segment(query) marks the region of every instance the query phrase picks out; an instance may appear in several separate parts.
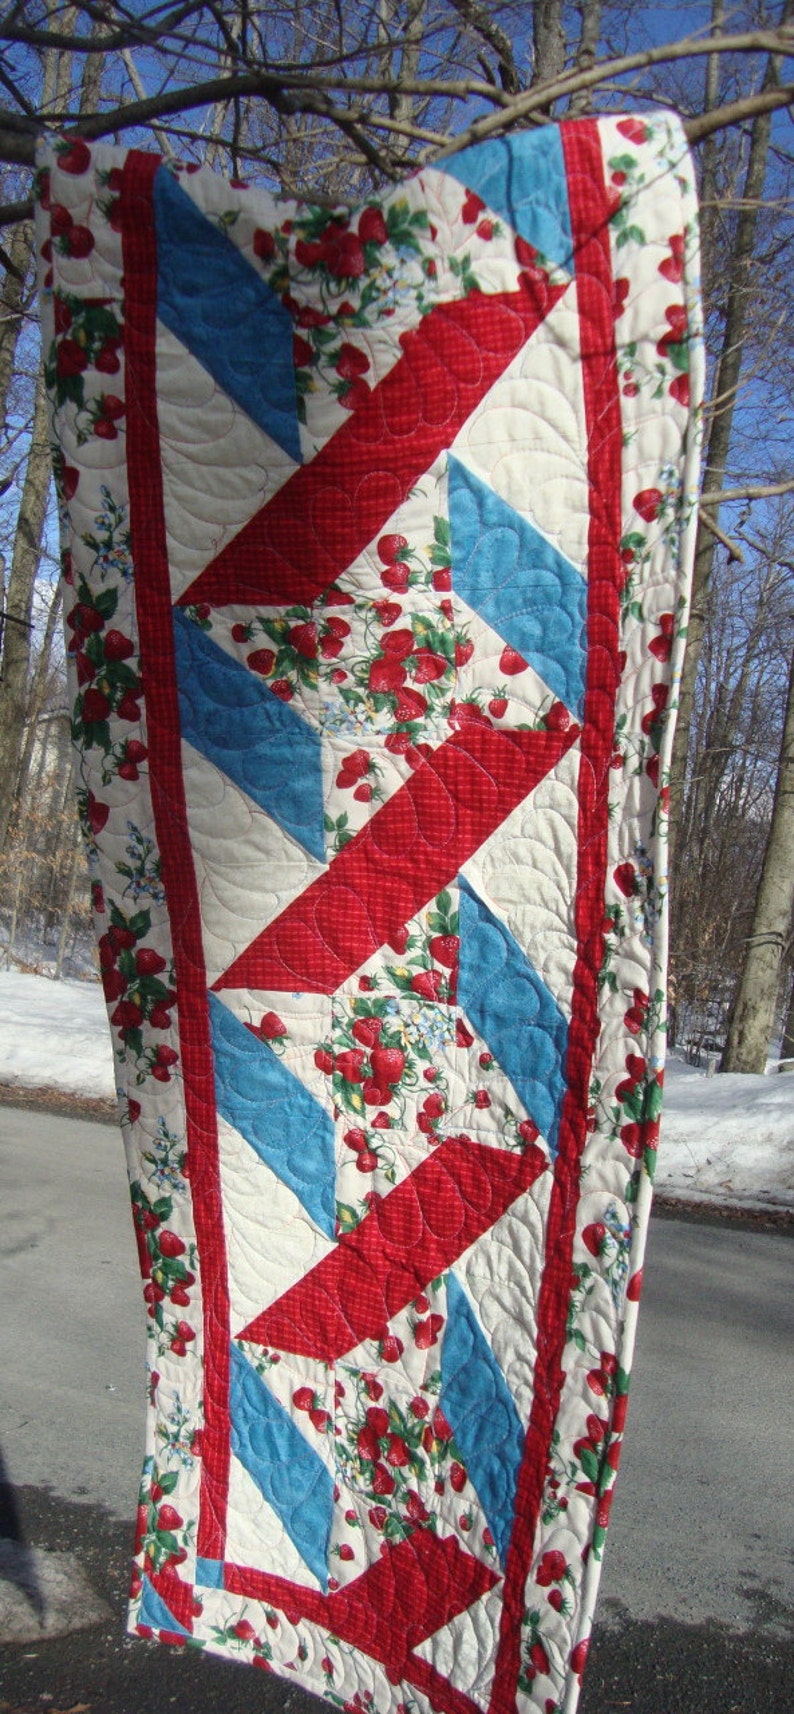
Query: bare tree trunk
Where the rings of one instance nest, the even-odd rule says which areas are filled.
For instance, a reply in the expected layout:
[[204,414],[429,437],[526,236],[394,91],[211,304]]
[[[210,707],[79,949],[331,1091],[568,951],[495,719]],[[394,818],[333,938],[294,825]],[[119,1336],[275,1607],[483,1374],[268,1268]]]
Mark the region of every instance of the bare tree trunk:
[[65,880],[63,896],[60,913],[60,927],[55,962],[54,977],[57,981],[61,977],[66,948],[67,935],[70,927],[71,913],[77,887],[78,873],[81,868],[82,851],[79,839],[75,837],[69,862],[68,871]]
[[728,1072],[764,1073],[774,1018],[781,967],[794,904],[794,658],[790,673],[787,705],[772,819],[750,937],[730,1023],[727,1043],[721,1070]]
[[26,788],[39,722],[47,695],[52,646],[62,605],[62,587],[59,583],[54,590],[41,645],[37,658],[29,693],[27,715],[27,726],[19,770],[16,792],[16,804]]
[[788,1004],[782,1033],[781,1052],[781,1061],[791,1061],[792,1063],[784,1067],[781,1062],[781,1069],[794,1072],[794,968],[789,971],[790,977],[790,987]]
[[565,59],[565,37],[562,0],[535,0],[533,7],[533,85],[559,78],[564,71]]
[[8,269],[0,299],[0,445],[4,441],[9,391],[13,374],[17,344],[30,298],[27,286],[32,254],[33,227],[31,222],[23,221],[13,229],[9,249],[9,257],[12,267]]
[[[704,458],[704,479],[709,489],[719,491],[725,483],[748,313],[752,300],[752,269],[759,210],[765,182],[772,117],[763,113],[755,119],[736,230],[722,344],[713,387],[713,417]],[[706,611],[715,547],[713,534],[701,523],[697,532],[687,647],[681,682],[671,769],[671,793],[669,826],[670,866],[674,870],[676,849],[682,818],[688,749],[697,674],[706,621]],[[770,57],[764,79],[764,89],[778,81],[778,58]],[[794,13],[794,0],[787,0],[783,22]]]
[[[579,41],[577,47],[575,61],[575,70],[580,71],[589,70],[595,63],[599,41],[602,9],[601,0],[582,0],[577,8],[581,20]],[[570,106],[571,116],[580,116],[590,112],[592,104],[592,92],[584,89],[572,98]]]
[[46,398],[41,373],[37,382],[35,412],[23,492],[18,518],[8,590],[2,652],[2,672],[0,676],[0,849],[4,847],[17,788],[27,712],[28,680],[31,652],[31,625],[35,581],[39,566],[51,471]]

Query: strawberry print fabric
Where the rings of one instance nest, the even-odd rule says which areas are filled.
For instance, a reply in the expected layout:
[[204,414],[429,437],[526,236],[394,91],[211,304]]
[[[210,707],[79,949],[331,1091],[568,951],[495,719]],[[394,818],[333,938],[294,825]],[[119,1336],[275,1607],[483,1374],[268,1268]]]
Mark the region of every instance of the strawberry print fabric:
[[359,1714],[570,1712],[581,1678],[623,1429],[663,1083],[667,769],[687,599],[700,386],[693,175],[678,121],[657,115],[568,122],[469,149],[350,212],[295,204],[144,153],[57,143],[41,151],[39,221],[45,354],[61,512],[73,721],[102,976],[109,1010],[149,1333],[149,1406],[130,1628],[277,1672]]

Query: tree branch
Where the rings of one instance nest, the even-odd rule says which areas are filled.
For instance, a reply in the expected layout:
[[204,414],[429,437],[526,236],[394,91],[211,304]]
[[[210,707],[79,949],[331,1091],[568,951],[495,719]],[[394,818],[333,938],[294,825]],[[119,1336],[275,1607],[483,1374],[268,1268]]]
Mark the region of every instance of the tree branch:
[[794,478],[777,483],[757,485],[741,486],[703,493],[700,497],[700,505],[720,506],[724,502],[768,498],[787,494],[794,491]]

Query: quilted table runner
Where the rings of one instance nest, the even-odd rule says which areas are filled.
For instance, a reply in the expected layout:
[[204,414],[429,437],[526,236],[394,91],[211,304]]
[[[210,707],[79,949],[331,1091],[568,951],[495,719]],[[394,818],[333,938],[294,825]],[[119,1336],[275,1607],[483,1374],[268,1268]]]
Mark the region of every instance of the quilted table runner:
[[39,215],[46,370],[54,424],[79,793],[149,1324],[149,1414],[131,1607],[132,1629],[282,1673],[345,1709],[448,1714],[572,1711],[581,1679],[623,1425],[663,1080],[666,778],[691,548],[695,454],[691,412],[700,392],[693,175],[678,121],[658,115],[568,122],[472,147],[350,211],[294,203],[146,153],[57,142],[41,154]]

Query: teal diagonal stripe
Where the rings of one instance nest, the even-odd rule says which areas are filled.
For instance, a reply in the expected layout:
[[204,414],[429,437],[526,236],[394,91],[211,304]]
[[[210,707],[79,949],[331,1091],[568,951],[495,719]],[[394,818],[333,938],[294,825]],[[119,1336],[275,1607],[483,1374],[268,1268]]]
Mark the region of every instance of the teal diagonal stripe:
[[167,167],[161,167],[153,181],[158,263],[158,315],[227,394],[299,464],[302,457],[297,413],[292,320],[280,299],[230,241],[194,204]]
[[445,161],[443,170],[480,196],[491,212],[497,215],[552,262],[570,267],[573,247],[566,172],[560,132],[557,126],[550,125],[537,129],[514,133],[507,137],[491,139],[461,151]]
[[583,714],[586,661],[586,582],[574,565],[540,532],[454,457],[449,458],[449,511],[455,592],[535,668],[556,696],[581,719]]
[[220,769],[310,853],[321,861],[325,859],[322,754],[319,734],[286,703],[282,702],[251,672],[220,648],[202,628],[176,607],[173,617],[180,716],[182,736]]
[[335,1165],[334,1126],[329,1114],[268,1045],[257,1037],[212,994],[208,994],[217,1109],[244,1138],[267,1165],[293,1191],[321,1230],[332,1239],[335,1232]]
[[238,1347],[232,1344],[230,1389],[231,1445],[234,1453],[279,1519],[298,1553],[325,1590],[328,1577],[328,1549],[333,1509],[333,1479],[328,1469]]
[[447,1277],[447,1314],[441,1357],[441,1405],[485,1513],[502,1564],[504,1568],[513,1525],[516,1490],[525,1437],[516,1407],[504,1376],[485,1337],[466,1294],[452,1272]]
[[531,1118],[548,1142],[552,1155],[557,1152],[560,1120],[566,1088],[565,1068],[568,1042],[568,1024],[559,1006],[508,928],[492,912],[461,873],[460,882],[460,962],[457,997],[461,1007],[505,1073]]

